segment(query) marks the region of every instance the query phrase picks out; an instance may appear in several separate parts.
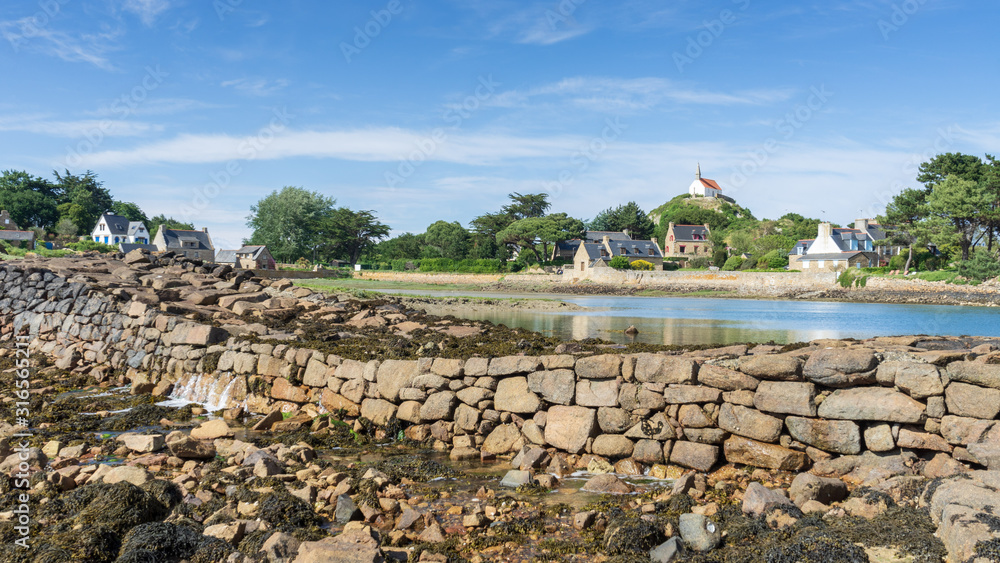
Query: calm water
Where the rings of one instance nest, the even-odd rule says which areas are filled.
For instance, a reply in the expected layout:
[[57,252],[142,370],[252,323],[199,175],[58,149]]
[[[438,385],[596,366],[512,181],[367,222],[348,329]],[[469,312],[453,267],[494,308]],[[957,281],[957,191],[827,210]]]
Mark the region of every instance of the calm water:
[[[582,311],[502,311],[471,307],[447,313],[475,320],[484,320],[527,329],[566,339],[601,338],[622,343],[630,341],[623,331],[632,324],[640,331],[635,341],[659,344],[696,344],[773,341],[785,343],[824,338],[860,338],[910,334],[1000,336],[1000,308],[985,307],[877,304],[775,300],[693,298],[675,297],[623,297],[546,295],[585,307]],[[383,290],[388,293],[442,296],[468,296],[470,292]],[[476,297],[502,297],[539,298],[539,294],[483,293]]]

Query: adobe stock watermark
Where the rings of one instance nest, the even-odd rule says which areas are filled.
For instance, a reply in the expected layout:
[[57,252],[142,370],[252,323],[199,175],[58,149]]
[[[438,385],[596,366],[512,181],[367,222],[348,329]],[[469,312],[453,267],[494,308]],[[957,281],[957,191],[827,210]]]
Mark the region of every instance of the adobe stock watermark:
[[62,11],[62,6],[68,4],[71,0],[42,0],[37,3],[39,10],[29,16],[20,19],[13,23],[19,28],[19,34],[9,33],[4,29],[3,35],[10,43],[15,53],[19,52],[20,46],[26,42],[41,35],[43,30],[50,24],[52,19]]
[[86,156],[93,153],[103,142],[106,136],[112,133],[117,124],[133,115],[136,109],[148,98],[149,94],[158,88],[169,74],[156,65],[155,67],[145,66],[146,73],[137,85],[114,101],[106,108],[109,113],[119,118],[117,121],[109,118],[100,120],[97,125],[84,133],[83,138],[74,145],[66,146],[65,168],[75,167],[81,164]]
[[182,206],[180,212],[183,221],[188,222],[202,213],[209,205],[215,199],[225,190],[229,187],[234,179],[243,173],[242,163],[255,160],[267,147],[273,143],[277,135],[286,129],[295,115],[287,112],[287,108],[274,108],[272,117],[268,124],[258,130],[256,134],[244,138],[236,147],[238,157],[230,160],[218,170],[209,174],[210,181],[199,188],[195,189],[191,204]]
[[478,77],[478,84],[472,94],[465,97],[462,101],[447,108],[442,115],[442,119],[449,127],[438,127],[432,130],[430,134],[417,141],[414,149],[399,163],[394,171],[385,171],[384,176],[387,185],[390,189],[394,189],[412,176],[420,166],[438,150],[448,139],[448,131],[456,131],[460,129],[465,121],[470,118],[484,103],[492,97],[501,83],[495,82],[491,73],[490,75]]
[[352,62],[352,58],[358,55],[373,42],[392,21],[393,17],[402,13],[403,7],[400,0],[390,0],[383,9],[370,11],[371,18],[362,26],[354,26],[355,34],[351,43],[342,41],[339,46],[348,65]]
[[579,7],[588,0],[560,0],[555,9],[547,9],[544,14],[549,27],[554,31],[558,29],[560,25],[565,27],[573,24],[573,15]]
[[570,158],[570,166],[560,171],[556,180],[546,183],[543,189],[553,200],[559,197],[567,187],[571,186],[579,175],[587,171],[593,162],[599,160],[611,144],[618,140],[628,128],[627,124],[623,123],[619,117],[605,119],[605,125],[600,134],[594,137],[583,147],[577,150]]
[[686,41],[686,45],[683,51],[673,51],[672,58],[678,71],[683,73],[685,67],[691,64],[704,54],[705,50],[711,47],[718,38],[724,33],[727,28],[739,19],[739,12],[743,12],[751,5],[751,0],[731,0],[732,4],[736,5],[738,11],[736,12],[729,8],[721,10],[716,18],[703,21],[703,30],[689,36]]
[[771,137],[767,139],[757,148],[748,152],[746,157],[732,173],[728,183],[734,188],[734,192],[746,184],[749,179],[765,166],[772,156],[779,151],[782,141],[787,141],[794,137],[816,114],[826,106],[834,93],[827,90],[825,85],[811,86],[809,95],[803,103],[798,104],[775,123],[775,130],[780,134],[780,138]]
[[[15,535],[14,543],[21,549],[30,549],[29,540],[32,522],[30,507],[30,445],[29,441],[32,436],[30,429],[30,368],[32,363],[29,349],[30,335],[16,335],[15,340],[15,377],[13,383],[14,388],[8,396],[15,400],[14,407],[15,420],[9,421],[22,431],[14,433],[11,437],[14,452],[18,454],[18,464],[15,472],[11,474],[13,487],[18,492],[14,497],[14,506],[12,511]],[[15,445],[12,439],[16,438],[20,441]]]
[[898,31],[909,22],[911,17],[917,13],[927,2],[927,0],[905,0],[899,4],[894,3],[891,5],[892,11],[888,19],[884,19],[880,18],[877,22],[878,28],[885,41],[889,40],[890,34]]

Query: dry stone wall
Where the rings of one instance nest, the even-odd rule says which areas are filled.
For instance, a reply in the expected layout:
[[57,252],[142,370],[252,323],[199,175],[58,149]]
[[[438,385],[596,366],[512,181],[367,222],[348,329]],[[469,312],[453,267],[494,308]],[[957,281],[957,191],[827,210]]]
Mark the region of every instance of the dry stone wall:
[[[100,380],[117,377],[138,392],[169,393],[172,389],[214,388],[217,396],[226,388],[226,407],[242,407],[252,412],[324,410],[400,428],[413,440],[430,440],[457,458],[512,454],[531,444],[641,466],[669,464],[705,471],[723,462],[788,471],[835,463],[838,457],[903,449],[929,457],[946,453],[938,468],[959,462],[1000,469],[1000,363],[999,342],[962,339],[878,338],[863,342],[822,340],[789,352],[777,346],[735,346],[684,353],[665,353],[523,356],[357,361],[296,346],[294,342],[259,342],[170,312],[172,305],[151,306],[129,293],[115,293],[45,271],[6,266],[0,268],[0,304],[3,339],[28,332],[35,350],[52,356],[60,368],[88,371]],[[289,288],[268,287],[277,306]],[[309,415],[280,423],[308,425]],[[255,294],[236,289],[228,297]]]

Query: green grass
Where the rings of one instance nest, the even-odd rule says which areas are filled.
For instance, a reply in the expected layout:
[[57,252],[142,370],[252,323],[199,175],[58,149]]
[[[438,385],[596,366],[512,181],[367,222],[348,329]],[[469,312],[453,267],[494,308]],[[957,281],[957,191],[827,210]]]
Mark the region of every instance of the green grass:
[[485,287],[480,284],[470,284],[450,283],[438,284],[417,282],[385,281],[358,279],[304,279],[302,280],[294,280],[295,285],[312,289],[333,292],[341,292],[353,290],[390,290],[394,289],[409,290],[444,290],[467,291],[482,291]]
[[977,285],[981,282],[974,280],[968,280],[960,276],[956,270],[938,270],[934,271],[917,272],[907,276],[900,274],[893,275],[872,273],[873,276],[885,277],[895,279],[919,279],[931,282],[942,282],[957,285]]
[[46,258],[62,257],[74,254],[75,251],[68,249],[49,250],[45,249],[32,250],[17,248],[10,248],[8,253],[0,253],[0,257],[4,260],[15,260],[24,258],[26,254],[30,252]]

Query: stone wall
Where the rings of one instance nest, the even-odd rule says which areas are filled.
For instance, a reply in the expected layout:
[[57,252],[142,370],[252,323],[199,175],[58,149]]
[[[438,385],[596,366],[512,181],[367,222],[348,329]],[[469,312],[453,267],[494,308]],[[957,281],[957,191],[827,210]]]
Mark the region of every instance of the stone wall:
[[[1000,464],[1000,428],[995,422],[1000,406],[1000,341],[960,339],[878,338],[867,341],[817,341],[791,352],[776,346],[738,346],[684,353],[518,356],[487,358],[356,361],[277,341],[257,342],[235,336],[236,323],[225,329],[184,318],[196,315],[169,303],[147,304],[141,294],[98,288],[45,271],[6,266],[0,268],[0,305],[3,340],[26,332],[33,337],[32,349],[53,356],[58,366],[131,383],[134,391],[167,394],[174,389],[197,390],[224,399],[223,407],[245,406],[250,412],[300,411],[305,425],[316,410],[336,411],[346,418],[363,417],[383,426],[401,420],[407,436],[417,440],[432,439],[438,448],[451,450],[454,457],[516,453],[525,445],[536,444],[574,454],[591,454],[614,461],[630,459],[645,465],[668,463],[705,471],[723,461],[773,469],[800,470],[840,456],[902,449],[995,468]],[[263,293],[255,280],[244,280],[218,303],[231,307]],[[291,295],[287,282],[270,288],[269,306],[287,305]]]

